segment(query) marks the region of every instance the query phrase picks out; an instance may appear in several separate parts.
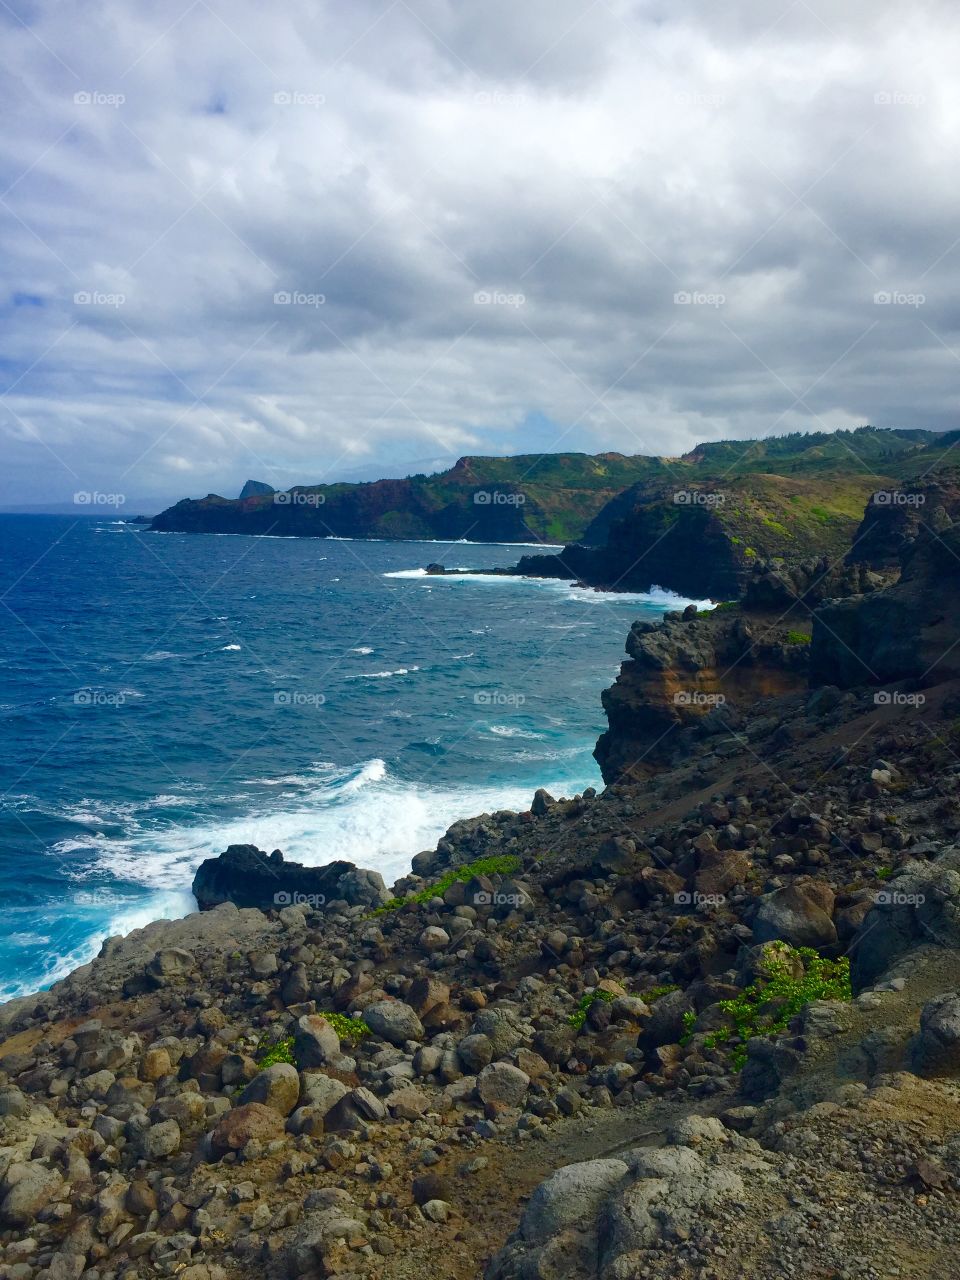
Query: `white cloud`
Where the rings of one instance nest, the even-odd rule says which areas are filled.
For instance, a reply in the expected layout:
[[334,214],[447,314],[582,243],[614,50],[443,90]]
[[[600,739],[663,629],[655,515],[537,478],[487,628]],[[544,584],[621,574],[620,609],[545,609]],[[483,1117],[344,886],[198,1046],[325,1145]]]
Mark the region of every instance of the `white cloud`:
[[[230,493],[250,474],[276,483],[397,472],[449,454],[551,447],[677,453],[703,438],[855,424],[954,426],[957,342],[957,195],[950,164],[960,107],[955,81],[958,17],[945,3],[799,6],[618,3],[557,0],[290,5],[275,14],[246,1],[138,7],[107,3],[5,12],[0,277],[7,330],[0,432],[7,460],[0,502],[60,501],[77,483],[166,501],[196,482]],[[924,298],[922,304],[874,304],[881,291]],[[675,303],[676,293],[723,301]]]

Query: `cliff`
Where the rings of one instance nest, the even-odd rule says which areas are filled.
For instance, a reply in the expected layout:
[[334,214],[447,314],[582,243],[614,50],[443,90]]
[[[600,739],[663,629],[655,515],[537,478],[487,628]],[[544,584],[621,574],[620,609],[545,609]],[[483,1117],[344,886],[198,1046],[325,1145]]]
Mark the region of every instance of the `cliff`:
[[[708,562],[699,573],[686,575],[698,593],[706,582],[715,594],[731,594],[752,559],[780,555],[795,557],[847,548],[870,486],[888,479],[931,446],[935,433],[863,429],[853,432],[787,436],[768,441],[723,442],[701,445],[682,458],[628,457],[617,453],[524,455],[508,458],[465,456],[446,472],[358,484],[300,485],[279,493],[249,481],[237,501],[211,494],[201,500],[185,499],[156,517],[152,527],[161,531],[253,533],[293,536],[576,543],[606,548],[602,561],[567,547],[567,559],[584,565],[598,584],[673,585],[687,567],[701,563],[704,543]],[[547,572],[557,575],[564,566],[552,566]]]
[[155,517],[153,528],[163,531],[252,533],[294,536],[493,541],[497,542],[561,542],[580,537],[592,518],[618,493],[641,477],[661,468],[660,460],[610,453],[594,456],[578,454],[526,455],[509,458],[463,457],[447,472],[355,484],[306,485],[279,492],[251,492],[246,485],[240,499],[232,500],[211,494],[201,500],[185,499]]

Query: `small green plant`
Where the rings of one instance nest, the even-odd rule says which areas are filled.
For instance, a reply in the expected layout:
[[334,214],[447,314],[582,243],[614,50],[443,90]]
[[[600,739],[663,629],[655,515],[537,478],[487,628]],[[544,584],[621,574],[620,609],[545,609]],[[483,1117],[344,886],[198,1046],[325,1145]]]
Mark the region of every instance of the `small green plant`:
[[739,607],[739,601],[736,600],[720,601],[716,606],[714,612],[728,611],[735,610]]
[[665,984],[653,988],[640,994],[640,998],[644,1000],[645,1003],[649,1004],[654,1002],[663,996],[671,992],[679,989],[678,984]]
[[679,1041],[680,1045],[685,1045],[689,1042],[693,1035],[693,1030],[697,1015],[694,1009],[683,1012],[682,1019],[683,1032]]
[[337,1033],[342,1042],[347,1042],[354,1045],[370,1034],[370,1030],[360,1018],[352,1018],[345,1014],[334,1012],[323,1012],[322,1015]]
[[579,1002],[576,1009],[568,1018],[568,1024],[579,1031],[583,1026],[590,1008],[596,1001],[611,1002],[616,998],[611,992],[600,989],[596,989],[584,995]]
[[[828,961],[811,948],[795,948],[780,943],[779,954],[771,948],[766,957],[767,976],[760,977],[735,998],[720,1001],[720,1009],[732,1019],[733,1032],[728,1031],[725,1039],[735,1033],[738,1041],[733,1047],[732,1066],[739,1070],[746,1061],[748,1041],[754,1037],[772,1035],[784,1031],[792,1018],[805,1006],[815,1000],[852,1000],[849,957]],[[803,965],[802,976],[793,976],[791,960],[799,956]],[[718,1037],[711,1047],[721,1042]]]
[[803,632],[796,630],[788,630],[786,638],[786,643],[790,645],[808,645],[811,641],[811,636]]
[[518,870],[521,864],[519,858],[513,855],[496,855],[478,859],[471,863],[449,870],[439,880],[408,898],[393,898],[370,913],[373,916],[381,916],[411,903],[423,905],[435,897],[442,896],[451,885],[459,881],[466,883],[475,876],[497,874],[508,875]]
[[294,1064],[293,1046],[294,1040],[292,1036],[271,1043],[265,1035],[259,1042],[255,1054],[255,1059],[259,1068],[264,1069],[278,1063],[287,1063]]
[[876,870],[877,877],[882,880],[887,880],[893,873],[893,867],[883,866]]

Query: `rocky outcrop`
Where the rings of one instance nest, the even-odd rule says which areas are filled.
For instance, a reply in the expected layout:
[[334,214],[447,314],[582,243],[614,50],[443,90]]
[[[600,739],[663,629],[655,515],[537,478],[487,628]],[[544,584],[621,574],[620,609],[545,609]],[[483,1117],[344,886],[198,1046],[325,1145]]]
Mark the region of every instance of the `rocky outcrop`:
[[239,502],[251,497],[259,497],[271,495],[275,492],[274,487],[262,481],[247,480],[244,485],[239,495]]
[[960,470],[952,467],[941,470],[935,477],[906,483],[898,487],[879,489],[870,496],[862,521],[854,536],[847,563],[852,566],[865,566],[877,570],[896,570],[924,530],[942,532],[960,517]]
[[320,908],[335,902],[372,907],[380,905],[390,897],[379,873],[360,869],[350,862],[340,861],[317,867],[285,861],[281,850],[275,850],[269,855],[251,845],[231,845],[224,853],[202,862],[195,875],[192,888],[201,910],[207,910],[227,901],[245,908],[276,909],[301,903]]
[[855,685],[915,682],[920,687],[960,676],[960,552],[960,526],[951,526],[938,533],[925,528],[906,550],[899,583],[868,595],[824,603],[814,614],[811,653],[811,681],[849,687]]
[[626,647],[629,661],[623,663],[616,683],[601,695],[610,728],[598,740],[595,754],[606,782],[649,776],[688,754],[695,743],[734,733],[740,728],[744,712],[760,700],[805,688],[808,647],[801,621],[794,628],[778,621],[771,624],[734,607],[701,614],[692,608],[682,613],[667,614],[661,624],[638,622],[631,628]]
[[811,608],[829,599],[864,594],[879,589],[888,583],[889,577],[873,571],[862,563],[847,565],[825,556],[815,560],[810,559],[789,565],[778,562],[757,562],[746,582],[742,602],[747,611],[786,611],[798,603]]

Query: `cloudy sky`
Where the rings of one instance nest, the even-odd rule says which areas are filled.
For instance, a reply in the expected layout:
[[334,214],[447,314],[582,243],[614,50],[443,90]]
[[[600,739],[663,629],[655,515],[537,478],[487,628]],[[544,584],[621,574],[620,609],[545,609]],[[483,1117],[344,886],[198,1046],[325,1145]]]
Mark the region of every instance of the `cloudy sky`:
[[287,0],[272,7],[246,0],[0,1],[3,114],[0,165],[3,311],[0,506],[68,502],[77,490],[118,493],[147,506],[213,491],[233,494],[248,475],[279,485],[433,470],[460,455],[569,449],[678,454],[699,440],[864,424],[955,427],[960,353],[959,13],[954,4],[783,0],[483,0]]

